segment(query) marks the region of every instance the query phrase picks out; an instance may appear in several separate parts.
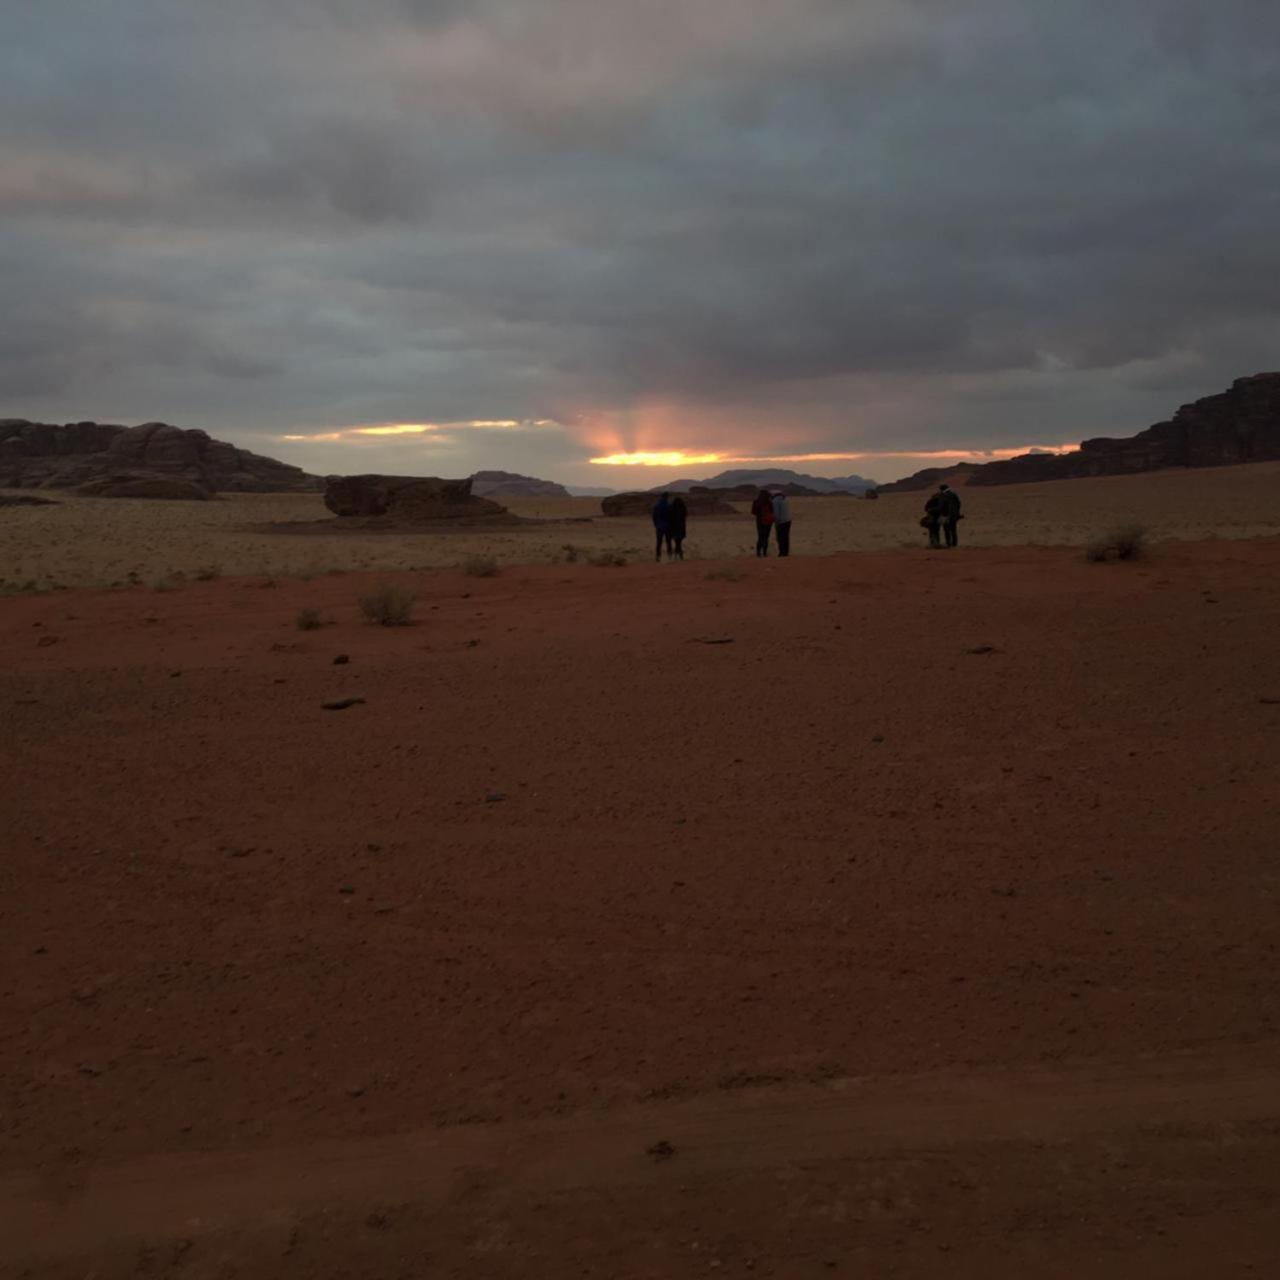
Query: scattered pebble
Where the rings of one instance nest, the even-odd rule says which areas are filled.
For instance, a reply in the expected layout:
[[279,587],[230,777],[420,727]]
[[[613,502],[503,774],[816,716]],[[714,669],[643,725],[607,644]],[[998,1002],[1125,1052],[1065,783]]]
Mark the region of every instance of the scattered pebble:
[[676,1155],[676,1148],[666,1140],[660,1140],[646,1149],[646,1154],[658,1161],[666,1160]]
[[335,656],[332,661],[332,665],[347,665],[350,661],[350,656],[344,653]]
[[365,699],[361,697],[348,697],[350,698],[332,699],[321,703],[322,709],[333,711],[342,710],[356,705],[365,704]]

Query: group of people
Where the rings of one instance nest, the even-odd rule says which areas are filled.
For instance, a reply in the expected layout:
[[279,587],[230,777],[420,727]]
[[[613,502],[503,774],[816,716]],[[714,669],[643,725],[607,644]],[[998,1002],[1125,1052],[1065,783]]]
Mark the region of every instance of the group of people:
[[678,494],[673,498],[664,492],[652,510],[652,518],[656,533],[655,560],[660,562],[665,548],[669,560],[684,560],[683,545],[687,532],[687,506],[683,498]]
[[756,522],[757,533],[756,556],[768,557],[771,532],[776,529],[778,550],[778,555],[784,557],[790,555],[790,534],[792,520],[788,496],[784,492],[761,489],[753,502],[751,510]]
[[926,501],[921,526],[926,529],[930,548],[942,547],[944,543],[940,540],[940,533],[945,539],[945,547],[952,548],[958,545],[957,523],[962,517],[960,496],[944,482],[935,493]]
[[[771,534],[776,529],[779,556],[788,556],[790,552],[790,535],[792,519],[789,500],[785,493],[762,488],[753,502],[751,510],[756,522],[757,533],[756,556],[768,556]],[[684,560],[683,545],[687,532],[687,505],[682,496],[663,493],[652,509],[652,519],[655,530],[655,560],[661,562],[665,550],[669,560]]]
[[[771,537],[776,530],[778,556],[789,556],[792,518],[789,498],[784,491],[761,488],[752,504],[751,512],[755,520],[757,533],[756,556],[768,557]],[[683,544],[687,534],[687,505],[682,496],[663,493],[651,510],[656,535],[655,560],[661,562],[665,550],[669,560],[684,559]],[[926,501],[920,524],[928,532],[928,546],[952,548],[958,546],[958,522],[962,517],[960,496],[944,482]]]

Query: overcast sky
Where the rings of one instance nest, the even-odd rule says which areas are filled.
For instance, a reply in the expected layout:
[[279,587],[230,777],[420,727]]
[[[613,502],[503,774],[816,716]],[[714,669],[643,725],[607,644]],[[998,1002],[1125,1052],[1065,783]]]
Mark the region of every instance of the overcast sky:
[[[324,472],[377,470],[453,475],[491,466],[618,488],[770,457],[802,470],[890,479],[930,463],[929,453],[1064,445],[1094,434],[1129,434],[1241,376],[1280,364],[1280,4],[1270,0],[455,0],[0,0],[0,417],[177,422]],[[683,452],[675,472],[592,464],[591,457]]]

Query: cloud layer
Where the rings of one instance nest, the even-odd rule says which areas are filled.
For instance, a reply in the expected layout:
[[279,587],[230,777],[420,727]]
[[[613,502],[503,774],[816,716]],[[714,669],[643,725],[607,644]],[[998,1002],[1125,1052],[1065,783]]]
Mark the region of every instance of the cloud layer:
[[[539,0],[46,0],[0,13],[0,267],[9,286],[0,332],[0,416],[178,420],[324,470],[510,467],[606,483],[587,458],[642,451],[749,457],[887,455],[877,475],[930,450],[1009,448],[1133,430],[1237,376],[1280,364],[1280,183],[1280,10],[1266,0],[1083,0],[1069,6],[1045,0]],[[446,423],[449,429],[371,437],[352,427]]]

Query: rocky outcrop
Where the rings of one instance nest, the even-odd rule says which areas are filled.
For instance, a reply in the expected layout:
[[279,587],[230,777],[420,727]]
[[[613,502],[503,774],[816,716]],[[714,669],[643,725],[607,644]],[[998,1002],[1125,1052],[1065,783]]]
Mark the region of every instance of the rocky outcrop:
[[906,492],[937,488],[940,483],[947,483],[952,485],[964,484],[975,471],[980,469],[978,464],[963,463],[941,468],[928,468],[900,480],[879,486],[879,493]]
[[132,427],[84,422],[61,425],[37,423],[19,419],[0,419],[0,488],[74,488],[125,473],[177,477],[210,492],[301,492],[318,490],[321,481],[298,468],[214,439],[201,430],[184,430],[161,422]]
[[34,506],[58,505],[54,500],[27,495],[8,495],[0,492],[0,507]]
[[152,473],[119,473],[89,481],[77,487],[75,493],[84,496],[111,498],[139,498],[164,500],[207,501],[213,497],[211,491],[196,482],[177,476],[169,476]]
[[471,477],[473,495],[483,497],[570,497],[568,490],[558,483],[504,471],[487,470],[474,473]]
[[961,474],[969,486],[1010,484],[1083,477],[1130,474],[1177,467],[1210,467],[1280,459],[1280,372],[1266,372],[1235,380],[1229,390],[1180,407],[1171,420],[1158,423],[1130,438],[1096,438],[1083,441],[1079,449],[1063,454],[1033,453],[980,465],[923,471],[891,485],[881,486],[882,491],[925,489],[943,481],[954,482]]
[[370,474],[355,476],[332,476],[327,478],[324,500],[329,510],[341,517],[383,518],[396,523],[424,523],[444,521],[494,521],[507,517],[506,509],[498,503],[473,494],[471,479],[449,480],[432,477],[411,477]]
[[[607,496],[600,501],[605,516],[626,516],[649,517],[657,499],[653,493],[641,492],[633,492]],[[694,490],[681,494],[691,517],[738,514],[738,510],[722,497],[708,490]]]
[[968,481],[973,485],[1009,484],[1076,477],[1127,474],[1177,467],[1208,467],[1280,459],[1280,371],[1237,379],[1229,390],[1182,406],[1171,419],[1154,425],[1130,438],[1097,438],[1083,441],[1079,450],[1064,454],[1030,454],[983,465]]

